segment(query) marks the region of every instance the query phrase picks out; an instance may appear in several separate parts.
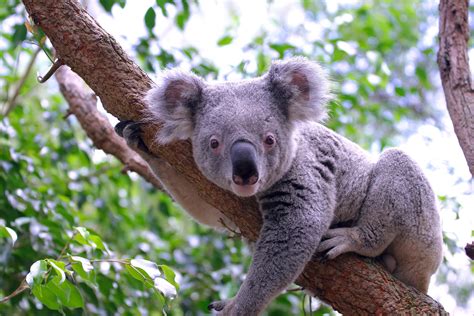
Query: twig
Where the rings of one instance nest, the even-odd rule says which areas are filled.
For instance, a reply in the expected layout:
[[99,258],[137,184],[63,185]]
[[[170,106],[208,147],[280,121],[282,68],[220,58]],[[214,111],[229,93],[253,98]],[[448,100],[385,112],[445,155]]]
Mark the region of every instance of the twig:
[[8,116],[11,111],[16,105],[16,101],[19,95],[21,89],[24,85],[28,76],[30,73],[35,62],[37,57],[42,49],[39,46],[34,52],[24,73],[19,82],[13,95],[7,102],[3,111],[2,111],[4,116]]
[[37,79],[39,83],[44,83],[65,63],[59,58],[55,60],[55,61],[46,74],[43,76],[38,75],[37,78]]
[[112,263],[129,264],[126,259],[93,259],[95,260],[90,260],[91,263],[111,262]]
[[59,255],[58,256],[56,260],[60,260],[63,257],[64,253],[69,246],[72,241],[77,234],[78,234],[77,231],[72,234],[72,235],[68,240],[64,246],[61,250]]
[[29,288],[28,284],[26,283],[26,279],[23,279],[21,283],[17,289],[9,295],[1,299],[0,298],[0,303],[4,303],[23,292]]

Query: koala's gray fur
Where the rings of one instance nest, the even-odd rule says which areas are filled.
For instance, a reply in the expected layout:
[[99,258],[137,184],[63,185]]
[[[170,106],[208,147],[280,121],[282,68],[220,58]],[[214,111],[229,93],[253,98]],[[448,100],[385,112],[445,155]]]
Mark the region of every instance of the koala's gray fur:
[[[376,162],[371,160],[366,152],[350,141],[317,123],[325,114],[325,105],[330,97],[326,75],[317,64],[301,57],[274,62],[268,73],[259,78],[237,82],[207,83],[195,75],[174,70],[165,72],[160,83],[149,92],[146,100],[149,105],[147,121],[160,121],[163,125],[156,138],[159,142],[166,143],[179,139],[191,138],[195,162],[206,177],[220,186],[242,196],[257,195],[263,219],[263,225],[247,277],[234,300],[215,302],[210,306],[224,315],[255,315],[261,312],[271,300],[295,280],[315,252],[325,252],[327,258],[332,259],[343,253],[352,252],[371,257],[383,255],[391,272],[402,281],[426,293],[431,276],[436,270],[442,258],[442,239],[439,216],[433,192],[419,167],[402,151],[395,149],[385,150]],[[218,210],[196,210],[200,206],[190,205],[192,215],[202,222],[219,227]],[[133,124],[124,123],[118,129],[136,149],[140,142]],[[152,157],[143,149],[142,153],[152,166],[161,163],[158,158]],[[161,167],[155,166],[155,170],[159,175]],[[245,173],[251,169],[253,178]]]

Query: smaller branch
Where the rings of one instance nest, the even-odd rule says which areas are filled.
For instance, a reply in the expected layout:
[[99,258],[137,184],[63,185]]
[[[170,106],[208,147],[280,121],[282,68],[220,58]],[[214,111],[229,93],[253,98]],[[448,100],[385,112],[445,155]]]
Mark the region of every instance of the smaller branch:
[[64,254],[69,247],[70,244],[74,238],[77,234],[77,232],[74,232],[68,240],[64,246],[61,250],[59,255],[58,256],[56,260],[60,260],[64,255]]
[[94,259],[89,261],[92,263],[99,263],[104,262],[111,263],[128,264],[130,263],[126,260],[128,259],[115,259],[111,258],[113,259]]
[[34,52],[28,64],[26,69],[17,86],[13,95],[7,102],[3,111],[2,111],[4,116],[8,116],[9,114],[17,104],[16,101],[20,93],[21,88],[23,87],[32,69],[37,57],[42,49],[39,46]]
[[59,58],[55,60],[55,61],[51,67],[45,75],[43,76],[38,75],[37,78],[38,82],[41,83],[45,83],[63,64],[64,66],[64,62]]
[[23,279],[21,283],[17,289],[9,295],[0,299],[0,304],[8,301],[12,298],[20,294],[29,288],[28,284],[26,283],[26,279]]
[[81,78],[77,75],[68,67],[64,66],[59,68],[56,72],[56,77],[62,93],[69,105],[69,109],[64,117],[74,114],[82,127],[97,148],[105,152],[114,156],[124,164],[124,171],[130,170],[137,173],[159,190],[164,191],[160,181],[153,173],[148,165],[136,152],[129,148],[124,139],[117,135],[106,117],[97,110],[97,98],[94,94],[87,90],[84,83]]

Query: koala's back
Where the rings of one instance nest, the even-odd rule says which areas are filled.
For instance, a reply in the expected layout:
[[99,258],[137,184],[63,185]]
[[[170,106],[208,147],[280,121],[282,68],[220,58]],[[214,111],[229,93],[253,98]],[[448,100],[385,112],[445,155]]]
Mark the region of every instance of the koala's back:
[[[336,200],[333,224],[349,221],[353,221],[359,217],[362,206],[368,204],[367,195],[374,186],[380,188],[379,200],[386,200],[393,204],[385,207],[406,210],[404,216],[397,219],[398,224],[408,225],[414,221],[408,216],[411,210],[422,209],[424,213],[413,213],[418,219],[439,218],[433,191],[419,166],[407,155],[403,151],[396,149],[387,149],[377,158],[370,155],[358,145],[329,129],[317,123],[311,123],[300,126],[299,144],[297,156],[306,157],[302,159],[296,159],[294,163],[303,165],[310,164],[314,166],[313,170],[321,175],[322,180],[333,184]],[[391,202],[392,197],[398,198]],[[424,226],[424,222],[419,224]]]
[[331,227],[326,234],[327,239],[321,243],[322,249],[332,251],[330,259],[344,252],[355,252],[365,256],[373,257],[381,255],[387,255],[396,262],[389,270],[406,283],[426,292],[429,284],[430,277],[436,270],[442,260],[442,236],[439,216],[433,191],[423,173],[416,163],[399,149],[389,149],[383,152],[376,161],[359,146],[321,125],[315,123],[302,125],[299,130],[298,149],[293,165],[284,178],[296,178],[296,175],[306,174],[309,180],[303,183],[313,195],[321,192],[334,198],[333,208],[327,210],[331,219]]

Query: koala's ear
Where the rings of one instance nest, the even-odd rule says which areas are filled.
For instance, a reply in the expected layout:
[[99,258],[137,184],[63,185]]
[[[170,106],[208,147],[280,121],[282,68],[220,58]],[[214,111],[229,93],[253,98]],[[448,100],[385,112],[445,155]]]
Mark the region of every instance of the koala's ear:
[[164,72],[161,76],[157,86],[149,90],[145,98],[148,107],[145,120],[158,121],[163,124],[157,136],[157,142],[164,144],[181,139],[187,139],[192,135],[194,126],[193,116],[202,98],[202,91],[205,84],[202,79],[191,73],[188,73],[177,70],[169,70]]
[[271,66],[267,76],[270,86],[271,93],[285,116],[291,121],[319,121],[325,118],[326,114],[326,105],[331,98],[328,78],[325,72],[317,63],[302,57],[297,57],[283,61],[275,61]]

